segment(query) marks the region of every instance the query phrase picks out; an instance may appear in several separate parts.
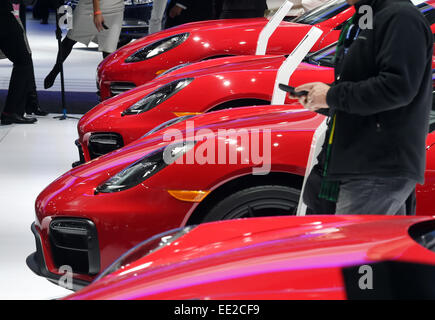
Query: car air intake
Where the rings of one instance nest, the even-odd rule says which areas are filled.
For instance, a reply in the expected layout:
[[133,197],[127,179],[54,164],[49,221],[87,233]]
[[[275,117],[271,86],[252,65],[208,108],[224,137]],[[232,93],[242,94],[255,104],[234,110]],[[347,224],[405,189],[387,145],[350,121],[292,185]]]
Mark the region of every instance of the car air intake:
[[127,82],[112,82],[110,85],[110,89],[111,95],[112,97],[120,94],[127,91],[132,89],[136,87],[137,86],[133,83]]
[[98,237],[96,227],[92,221],[84,219],[55,219],[50,223],[49,230],[49,239],[54,263],[57,268],[66,265],[71,267],[74,273],[94,275],[100,272],[100,259]]
[[111,152],[116,150],[124,146],[123,140],[122,136],[116,133],[93,133],[89,139],[88,145],[89,155],[91,159],[93,159]]

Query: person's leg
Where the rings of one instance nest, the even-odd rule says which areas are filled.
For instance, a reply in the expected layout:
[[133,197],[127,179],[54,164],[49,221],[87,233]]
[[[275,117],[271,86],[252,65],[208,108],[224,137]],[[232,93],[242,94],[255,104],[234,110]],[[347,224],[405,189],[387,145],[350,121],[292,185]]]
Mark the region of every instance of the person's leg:
[[315,214],[320,215],[331,215],[335,213],[336,203],[319,198],[320,189],[322,178],[318,167],[316,165],[312,170],[307,180],[305,185],[303,197],[303,202],[308,206],[306,215],[311,215]]
[[33,62],[32,60],[32,84],[28,94],[27,97],[25,110],[28,115],[34,114],[40,116],[44,116],[48,115],[48,112],[41,110],[39,103],[39,101],[36,84],[34,71]]
[[14,17],[11,15],[4,18],[2,25],[7,26],[6,32],[4,28],[0,36],[0,48],[8,59],[13,62],[14,66],[12,71],[6,103],[1,117],[2,124],[17,123],[33,123],[37,119],[31,119],[23,118],[27,96],[32,84],[32,59],[24,38],[24,32],[22,28]]
[[367,178],[365,179],[355,179],[343,180],[340,186],[340,191],[337,203],[336,215],[406,215],[406,201],[415,188],[416,182],[405,178]]
[[41,20],[41,24],[48,24],[49,12],[49,0],[39,0],[39,16]]
[[25,5],[23,0],[21,0],[20,3],[19,16],[25,30],[26,30],[26,5]]
[[162,29],[162,21],[166,8],[167,4],[167,0],[154,0],[151,15],[151,17],[149,21],[149,34],[150,34],[161,31]]
[[405,206],[406,204],[406,215],[409,216],[415,216],[416,214],[416,190],[414,189],[411,193],[411,194],[406,201]]
[[61,44],[62,57],[61,55],[60,57],[60,52],[58,52],[56,63],[53,68],[44,80],[44,88],[47,89],[52,87],[57,76],[60,72],[61,68],[61,63],[63,63],[67,58],[71,52],[73,47],[76,43],[77,42],[67,37],[65,37]]

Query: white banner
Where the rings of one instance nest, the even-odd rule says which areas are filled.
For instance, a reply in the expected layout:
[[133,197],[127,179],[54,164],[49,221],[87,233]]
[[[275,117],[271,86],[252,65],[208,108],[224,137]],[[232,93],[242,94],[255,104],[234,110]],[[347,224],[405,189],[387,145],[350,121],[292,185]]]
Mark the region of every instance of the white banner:
[[284,62],[279,69],[277,75],[275,82],[271,105],[280,105],[284,104],[287,93],[278,88],[280,83],[284,84],[288,84],[291,76],[302,61],[312,48],[323,33],[323,31],[313,26],[311,29],[294,50]]
[[[257,44],[256,55],[265,55],[267,48],[269,39],[276,30],[287,14],[293,6],[292,2],[286,1],[269,21],[260,33]],[[285,39],[282,40],[285,41]]]

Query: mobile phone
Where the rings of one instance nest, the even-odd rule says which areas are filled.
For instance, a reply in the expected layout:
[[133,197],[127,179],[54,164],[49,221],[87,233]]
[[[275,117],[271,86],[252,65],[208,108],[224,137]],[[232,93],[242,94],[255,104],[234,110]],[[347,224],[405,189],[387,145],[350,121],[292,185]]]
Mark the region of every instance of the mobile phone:
[[102,25],[104,29],[108,30],[109,28],[103,21]]
[[296,92],[294,87],[283,84],[279,84],[279,88],[284,91],[289,93],[293,96],[298,97],[306,96],[308,95],[308,91],[302,91]]

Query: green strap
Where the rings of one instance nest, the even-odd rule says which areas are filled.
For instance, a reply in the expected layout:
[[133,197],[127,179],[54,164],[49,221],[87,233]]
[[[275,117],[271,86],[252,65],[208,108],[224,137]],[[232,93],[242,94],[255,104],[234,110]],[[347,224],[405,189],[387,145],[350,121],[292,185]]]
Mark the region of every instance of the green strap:
[[[328,139],[325,162],[322,176],[323,176],[320,189],[319,198],[334,202],[337,202],[339,193],[340,185],[339,181],[328,180],[327,176],[332,148],[335,132],[337,117],[335,113],[331,118],[332,122],[332,125]],[[338,54],[341,50],[343,46],[348,32],[351,26],[353,25],[356,18],[356,13],[346,24],[343,28],[338,41],[336,50],[335,61],[337,58]]]

